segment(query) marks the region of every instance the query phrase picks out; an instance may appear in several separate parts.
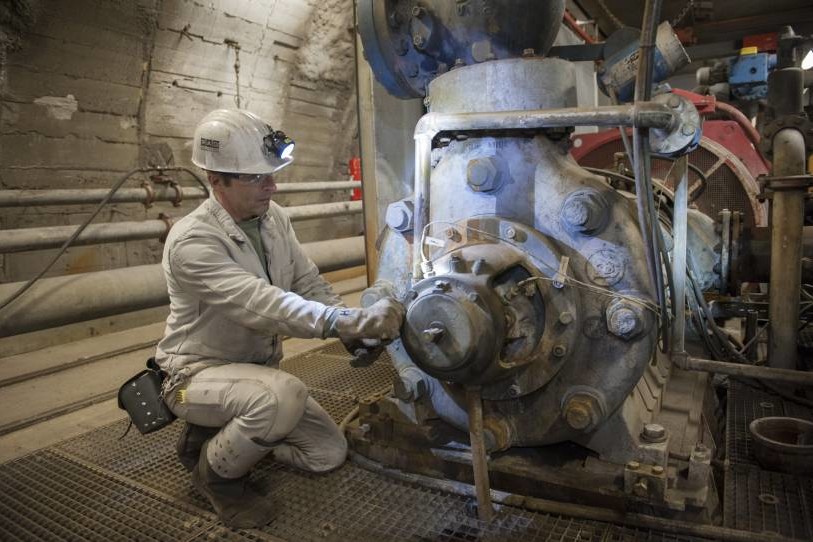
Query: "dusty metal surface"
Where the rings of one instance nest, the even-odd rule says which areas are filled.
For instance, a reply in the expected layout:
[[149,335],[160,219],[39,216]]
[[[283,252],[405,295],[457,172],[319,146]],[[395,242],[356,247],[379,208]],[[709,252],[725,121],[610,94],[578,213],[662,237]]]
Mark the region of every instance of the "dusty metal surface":
[[792,416],[813,420],[813,413],[807,408],[784,400],[780,397],[731,379],[728,395],[726,430],[727,459],[732,463],[725,475],[724,508],[724,526],[760,533],[775,533],[794,538],[809,540],[813,539],[813,479],[774,472],[761,468],[756,461],[753,439],[748,430],[748,426],[754,419],[771,416]]
[[[264,540],[437,540],[460,541],[483,540],[564,540],[568,541],[689,540],[692,538],[504,507],[488,525],[473,517],[471,499],[386,478],[349,463],[326,476],[304,473],[268,460],[262,462],[253,477],[280,509],[275,521],[261,531],[231,531],[221,526],[203,499],[193,491],[188,474],[175,459],[174,442],[181,427],[178,423],[147,437],[134,432],[119,440],[126,424],[119,421],[46,450],[0,466],[0,540]],[[367,369],[347,369],[348,358],[340,355],[339,344],[331,344],[321,350],[294,357],[283,365],[313,386],[312,391],[337,420],[343,418],[355,404],[355,398],[388,388],[393,370],[385,360]]]

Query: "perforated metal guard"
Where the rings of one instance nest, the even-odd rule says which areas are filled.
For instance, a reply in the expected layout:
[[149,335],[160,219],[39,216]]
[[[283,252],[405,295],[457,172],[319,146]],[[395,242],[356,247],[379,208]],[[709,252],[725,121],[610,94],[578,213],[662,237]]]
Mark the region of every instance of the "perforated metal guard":
[[[348,355],[341,343],[336,341],[321,348],[295,356],[282,361],[281,368],[299,378],[312,389],[322,390],[334,394],[340,394],[355,400],[373,395],[389,388],[396,373],[392,367],[390,357],[385,351],[379,360],[369,367],[361,368],[354,368],[349,365]],[[329,411],[328,406],[322,405]]]
[[728,455],[731,466],[725,477],[724,504],[725,526],[760,533],[775,533],[794,538],[813,541],[813,479],[772,472],[762,469],[758,464],[754,455],[752,439],[748,427],[754,419],[770,416],[790,416],[813,420],[813,413],[803,406],[784,400],[780,397],[732,379],[729,384],[727,407],[726,436]]
[[[754,226],[754,213],[747,194],[734,171],[726,164],[722,164],[708,177],[709,185],[695,203],[701,211],[710,216],[716,218],[719,212],[725,209],[743,212],[745,225]],[[590,167],[605,169],[614,169],[614,153],[623,152],[623,143],[618,139],[599,146],[579,161],[580,165]],[[698,148],[689,155],[690,163],[707,172],[717,164],[719,157],[712,152],[704,148]],[[672,163],[664,160],[653,159],[652,165],[653,176],[664,179],[672,166]],[[690,170],[689,175],[689,183],[693,186],[697,180],[696,174]]]
[[[252,475],[280,512],[273,523],[260,531],[231,531],[218,523],[209,506],[191,487],[188,474],[175,459],[174,444],[182,425],[178,423],[146,437],[134,431],[119,439],[127,424],[123,420],[0,467],[0,540],[170,540],[288,540],[305,541],[422,540],[466,541],[480,540],[613,541],[689,541],[689,537],[503,507],[496,519],[487,525],[469,515],[471,502],[467,498],[387,478],[349,463],[331,473],[319,475],[301,472],[269,460],[262,461]],[[348,358],[340,356],[334,344],[319,352],[300,355],[284,364],[306,381],[324,386],[311,390],[338,421],[353,407],[348,390],[359,393],[388,387],[394,370],[385,363],[354,373],[344,373]],[[340,374],[335,380],[328,377],[330,369]]]
[[803,540],[813,540],[813,479],[804,478],[767,471],[749,465],[732,465],[726,476],[724,514],[726,526],[756,533],[774,533]]
[[727,459],[733,463],[757,464],[753,451],[752,439],[748,428],[751,422],[758,418],[772,416],[786,416],[784,401],[779,397],[735,380],[730,380],[729,385],[726,420]]

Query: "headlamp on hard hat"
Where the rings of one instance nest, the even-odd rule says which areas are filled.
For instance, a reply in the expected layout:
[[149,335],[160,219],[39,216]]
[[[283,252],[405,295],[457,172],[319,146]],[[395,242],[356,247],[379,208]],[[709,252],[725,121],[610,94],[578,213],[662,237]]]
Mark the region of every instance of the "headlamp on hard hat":
[[280,160],[285,160],[292,156],[295,144],[294,141],[281,131],[270,129],[269,134],[264,137],[264,144],[267,150],[277,156]]

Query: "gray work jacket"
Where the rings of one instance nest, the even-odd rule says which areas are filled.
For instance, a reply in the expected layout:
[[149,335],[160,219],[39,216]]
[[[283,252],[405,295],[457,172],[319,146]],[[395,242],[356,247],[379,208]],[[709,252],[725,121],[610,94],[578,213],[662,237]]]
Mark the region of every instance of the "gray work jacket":
[[162,368],[171,374],[188,365],[198,362],[244,362],[276,364],[283,355],[278,335],[306,338],[323,337],[330,306],[341,305],[341,300],[322,277],[297,240],[289,218],[281,207],[271,201],[267,214],[261,217],[260,230],[268,264],[268,276],[251,243],[222,205],[213,196],[172,227],[165,244],[162,263],[166,278],[170,300],[170,311],[163,338],[157,346],[156,359]]

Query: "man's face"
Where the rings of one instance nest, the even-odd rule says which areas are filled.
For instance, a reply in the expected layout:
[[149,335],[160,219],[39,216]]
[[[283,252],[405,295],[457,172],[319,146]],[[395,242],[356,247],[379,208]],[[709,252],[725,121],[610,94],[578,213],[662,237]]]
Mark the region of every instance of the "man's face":
[[235,220],[239,221],[261,215],[267,211],[271,197],[277,188],[272,174],[228,176],[228,186],[223,174],[210,174],[209,179],[218,200]]

